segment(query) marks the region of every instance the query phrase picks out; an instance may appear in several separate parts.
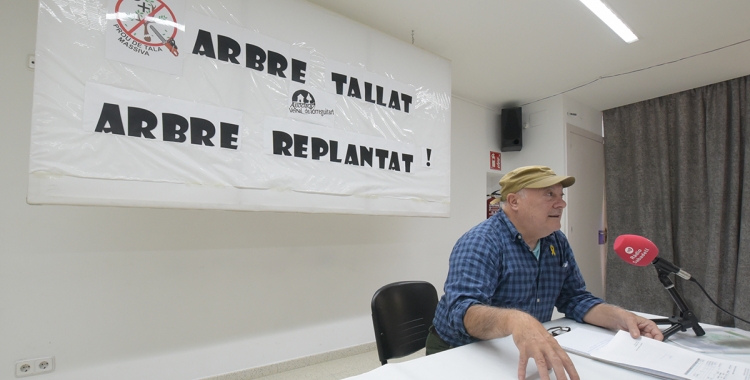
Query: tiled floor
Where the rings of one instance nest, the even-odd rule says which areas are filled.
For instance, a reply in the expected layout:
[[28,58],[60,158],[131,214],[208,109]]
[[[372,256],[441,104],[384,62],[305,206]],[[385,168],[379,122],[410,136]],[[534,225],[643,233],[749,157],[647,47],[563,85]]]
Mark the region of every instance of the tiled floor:
[[[377,351],[371,351],[364,353],[330,361],[267,376],[260,378],[256,380],[338,380],[364,373],[376,368],[380,366]],[[400,362],[424,356],[424,349],[404,358],[391,360],[388,362]]]

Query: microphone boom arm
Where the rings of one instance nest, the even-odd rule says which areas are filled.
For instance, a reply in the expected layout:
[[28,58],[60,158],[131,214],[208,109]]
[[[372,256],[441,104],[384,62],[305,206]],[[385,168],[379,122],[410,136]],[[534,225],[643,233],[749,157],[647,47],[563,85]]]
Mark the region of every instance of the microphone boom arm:
[[[672,326],[662,331],[665,341],[672,335],[679,331],[687,331],[688,328],[692,328],[697,337],[705,335],[703,328],[699,325],[697,317],[689,309],[685,302],[675,289],[673,283],[669,277],[670,272],[680,275],[671,268],[665,268],[661,265],[658,265],[658,257],[653,263],[657,271],[659,279],[662,283],[680,310],[680,317],[673,316],[667,319],[651,319],[656,325],[669,324]],[[666,262],[662,260],[661,263]],[[672,264],[667,261],[666,263]]]

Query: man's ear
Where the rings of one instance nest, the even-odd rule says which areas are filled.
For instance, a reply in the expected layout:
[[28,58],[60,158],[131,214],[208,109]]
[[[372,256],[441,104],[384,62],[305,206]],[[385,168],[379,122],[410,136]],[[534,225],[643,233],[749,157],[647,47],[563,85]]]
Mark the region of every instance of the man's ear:
[[506,196],[506,202],[505,202],[511,209],[516,210],[518,207],[519,198],[521,198],[515,193],[511,193]]

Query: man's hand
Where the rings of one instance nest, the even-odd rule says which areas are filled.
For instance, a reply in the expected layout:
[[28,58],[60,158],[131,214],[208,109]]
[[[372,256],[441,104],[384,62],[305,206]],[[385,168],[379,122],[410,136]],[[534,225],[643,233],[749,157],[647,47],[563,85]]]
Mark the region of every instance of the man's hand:
[[617,328],[621,330],[628,331],[634,339],[640,336],[646,336],[646,337],[661,341],[663,340],[663,334],[654,322],[650,320],[634,314],[630,312],[625,311],[618,320],[618,324]]
[[568,379],[566,371],[571,380],[578,380],[579,376],[572,361],[553,336],[534,318],[528,314],[520,313],[513,325],[512,334],[514,342],[518,348],[520,354],[518,372],[518,379],[523,380],[526,376],[526,369],[529,358],[534,360],[542,380],[550,380],[548,369],[552,369],[559,380]]
[[628,331],[634,339],[643,336],[661,341],[663,340],[663,335],[657,325],[652,321],[615,306],[607,304],[600,304],[591,308],[584,318],[585,322],[612,330],[621,330]]
[[570,379],[579,380],[577,372],[571,360],[552,335],[545,329],[543,325],[530,315],[518,310],[498,308],[480,305],[473,305],[467,311],[464,318],[464,324],[468,333],[477,338],[485,340],[512,335],[514,342],[519,350],[518,380],[523,380],[526,376],[526,369],[529,359],[533,359],[538,369],[541,380],[550,380],[548,369],[553,370],[558,380]]

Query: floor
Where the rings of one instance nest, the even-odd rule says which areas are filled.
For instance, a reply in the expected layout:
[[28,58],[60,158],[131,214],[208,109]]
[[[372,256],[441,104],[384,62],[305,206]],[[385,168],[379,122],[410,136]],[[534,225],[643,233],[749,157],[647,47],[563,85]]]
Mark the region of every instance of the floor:
[[[361,374],[377,368],[381,365],[378,357],[377,351],[370,351],[364,353],[330,361],[309,366],[271,375],[259,378],[256,380],[337,380]],[[388,362],[401,362],[424,356],[424,349],[403,358],[391,360]]]

